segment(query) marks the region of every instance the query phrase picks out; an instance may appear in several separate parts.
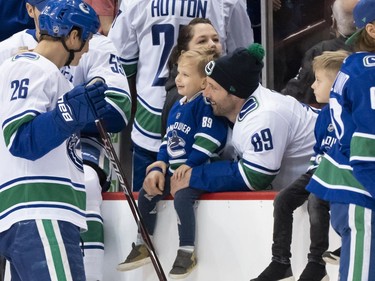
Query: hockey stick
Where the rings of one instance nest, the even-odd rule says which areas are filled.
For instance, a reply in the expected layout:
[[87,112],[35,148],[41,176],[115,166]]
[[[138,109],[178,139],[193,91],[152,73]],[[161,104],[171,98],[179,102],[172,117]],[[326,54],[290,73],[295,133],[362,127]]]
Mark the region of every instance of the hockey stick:
[[123,172],[121,166],[120,162],[117,156],[110,138],[101,120],[96,120],[95,122],[101,136],[108,157],[117,175],[120,184],[122,188],[133,215],[149,253],[150,257],[160,281],[167,281],[166,277],[159,261],[152,243],[140,214],[131,190]]
[[[167,279],[162,268],[159,260],[157,256],[151,240],[140,214],[139,210],[137,206],[131,189],[126,179],[125,174],[122,169],[120,162],[117,156],[111,140],[109,135],[103,123],[100,119],[96,119],[95,123],[98,130],[102,139],[108,157],[117,175],[120,184],[122,188],[133,215],[149,253],[152,262],[156,272],[160,281],[167,281]],[[104,82],[104,79],[100,77],[96,77],[91,79],[87,85],[91,85],[98,81]]]

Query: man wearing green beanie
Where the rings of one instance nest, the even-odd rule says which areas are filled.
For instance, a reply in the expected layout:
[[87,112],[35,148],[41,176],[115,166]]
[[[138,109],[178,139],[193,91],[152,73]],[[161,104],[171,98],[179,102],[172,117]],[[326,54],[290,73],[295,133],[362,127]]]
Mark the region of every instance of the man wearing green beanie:
[[171,190],[172,196],[181,189],[188,187],[199,189],[208,192],[235,191],[253,191],[269,189],[279,190],[285,187],[306,171],[315,141],[313,132],[317,114],[313,109],[300,103],[294,98],[282,95],[264,87],[259,82],[260,74],[263,67],[264,48],[258,44],[253,44],[246,48],[238,48],[232,53],[210,62],[206,65],[207,83],[204,95],[211,103],[215,115],[226,117],[233,125],[233,132],[231,141],[237,155],[237,161],[220,161],[192,168],[181,180],[171,180]]

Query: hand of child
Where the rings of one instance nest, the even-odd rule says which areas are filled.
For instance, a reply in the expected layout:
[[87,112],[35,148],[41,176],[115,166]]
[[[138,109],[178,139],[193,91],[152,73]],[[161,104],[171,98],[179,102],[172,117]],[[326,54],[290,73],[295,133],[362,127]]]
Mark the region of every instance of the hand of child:
[[147,175],[150,171],[151,169],[159,167],[162,171],[161,172],[165,175],[167,167],[167,164],[165,162],[161,161],[155,161],[146,168],[146,177]]
[[157,195],[161,195],[164,190],[165,180],[165,175],[167,164],[162,161],[157,161],[149,165],[146,169],[146,175],[145,179],[143,183],[143,188],[148,195],[153,196]]
[[180,180],[191,167],[185,164],[182,165],[176,169],[172,177],[173,178],[177,180]]

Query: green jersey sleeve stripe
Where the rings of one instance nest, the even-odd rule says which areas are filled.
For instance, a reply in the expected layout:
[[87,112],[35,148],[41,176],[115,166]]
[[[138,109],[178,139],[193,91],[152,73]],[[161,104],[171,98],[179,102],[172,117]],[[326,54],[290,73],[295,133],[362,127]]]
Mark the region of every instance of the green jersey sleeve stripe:
[[7,147],[9,147],[14,134],[15,134],[19,127],[28,122],[34,118],[35,118],[36,115],[37,114],[28,112],[28,113],[24,115],[20,118],[18,118],[9,123],[4,127],[3,132],[5,143]]
[[351,141],[351,146],[350,144],[351,149],[350,160],[373,161],[375,161],[375,139],[373,135],[355,134],[354,134]]
[[244,164],[242,160],[239,163],[240,171],[243,178],[245,175],[244,181],[250,185],[249,187],[254,190],[265,190],[270,188],[270,185],[276,176],[277,175],[270,175],[259,172],[252,169],[251,169],[245,165]]
[[338,189],[357,190],[361,190],[367,193],[364,188],[355,178],[352,173],[352,170],[350,166],[340,165],[333,160],[332,158],[327,155],[325,155],[314,174],[314,178],[325,186],[331,188]]

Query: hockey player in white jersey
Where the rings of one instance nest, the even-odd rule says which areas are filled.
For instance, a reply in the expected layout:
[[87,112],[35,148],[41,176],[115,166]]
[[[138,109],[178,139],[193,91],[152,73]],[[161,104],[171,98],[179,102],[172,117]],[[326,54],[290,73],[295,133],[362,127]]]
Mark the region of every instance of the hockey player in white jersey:
[[[107,157],[101,140],[93,123],[83,129],[81,133],[81,137],[83,160],[85,172],[85,181],[87,197],[87,206],[86,204],[87,215],[88,231],[82,234],[84,252],[85,254],[84,258],[87,281],[103,280],[104,250],[104,236],[103,221],[101,214],[102,193],[108,189],[111,183],[111,174],[110,163]],[[108,132],[114,133],[119,132],[127,125],[130,118],[131,110],[131,98],[128,83],[123,71],[122,67],[118,60],[117,52],[110,39],[103,35],[96,33],[90,41],[89,51],[83,55],[79,65],[65,70],[65,74],[72,78],[73,85],[78,85],[87,82],[97,76],[104,78],[108,87],[107,91],[105,92],[106,100],[109,109],[103,118]]]
[[97,15],[93,9],[79,0],[50,1],[39,18],[41,34],[40,41],[33,51],[21,53],[6,60],[1,66],[0,72],[2,109],[0,113],[1,132],[0,147],[2,158],[0,165],[2,170],[7,172],[0,175],[0,254],[11,261],[12,280],[86,280],[80,244],[79,230],[87,228],[85,212],[85,194],[82,159],[78,146],[79,139],[77,133],[89,123],[103,116],[107,111],[104,93],[108,86],[98,81],[90,86],[81,85],[73,88],[59,70],[63,65],[77,64],[83,53],[88,50],[88,41],[99,28],[99,21]]
[[220,37],[224,52],[231,51],[240,46],[247,46],[254,41],[250,20],[246,12],[245,0],[205,0],[183,1],[131,0],[129,1],[122,1],[119,13],[108,35],[112,40],[119,52],[129,80],[133,97],[137,96],[136,110],[131,137],[133,142],[133,190],[138,191],[142,186],[147,166],[156,161],[157,152],[161,142],[161,114],[165,99],[165,83],[168,77],[167,61],[171,51],[176,42],[180,26],[188,24],[195,17],[210,18]]
[[[86,273],[87,281],[99,280],[103,280],[104,248],[104,236],[103,221],[101,214],[102,192],[105,192],[110,187],[111,181],[111,165],[107,157],[101,140],[94,124],[90,124],[81,131],[81,137],[83,160],[85,172],[85,181],[87,197],[87,206],[86,204],[87,215],[88,231],[81,235],[83,241],[85,269]],[[109,109],[103,118],[108,132],[115,133],[119,132],[127,125],[130,118],[131,108],[131,98],[127,80],[125,76],[121,65],[118,60],[117,52],[110,39],[103,35],[96,33],[90,41],[89,51],[83,55],[81,60],[78,66],[64,69],[65,75],[72,80],[73,85],[78,85],[89,81],[97,76],[104,78],[108,87],[105,93],[107,105]]]
[[[81,133],[81,141],[85,175],[85,181],[87,200],[86,204],[88,231],[81,234],[83,242],[85,269],[87,280],[103,280],[104,239],[103,220],[101,216],[102,191],[106,191],[111,183],[111,173],[110,164],[106,156],[105,151],[98,136],[95,125],[91,124],[83,129]],[[97,33],[90,41],[89,51],[82,56],[78,66],[66,66],[61,69],[66,78],[75,85],[79,85],[99,76],[105,79],[108,89],[105,93],[109,109],[103,118],[108,131],[113,133],[121,131],[127,124],[130,117],[131,103],[128,84],[122,68],[118,60],[117,52],[109,38]],[[23,51],[34,49],[37,44],[37,37],[39,30],[37,25],[36,30],[25,30],[17,33],[0,43],[0,63],[10,56]],[[47,1],[33,0],[28,0],[26,6],[30,16],[36,20]]]
[[313,130],[317,115],[311,108],[304,106],[292,97],[284,96],[265,88],[259,84],[259,78],[263,63],[264,49],[258,44],[253,44],[248,49],[238,48],[234,52],[215,61],[211,61],[206,67],[207,79],[207,86],[203,93],[211,102],[215,115],[227,117],[234,125],[233,129],[232,142],[239,158],[239,162],[221,161],[195,167],[188,171],[183,179],[179,180],[172,179],[171,186],[172,195],[179,190],[188,186],[210,192],[242,190],[242,191],[271,189],[278,190],[283,188],[306,171],[315,142]]

